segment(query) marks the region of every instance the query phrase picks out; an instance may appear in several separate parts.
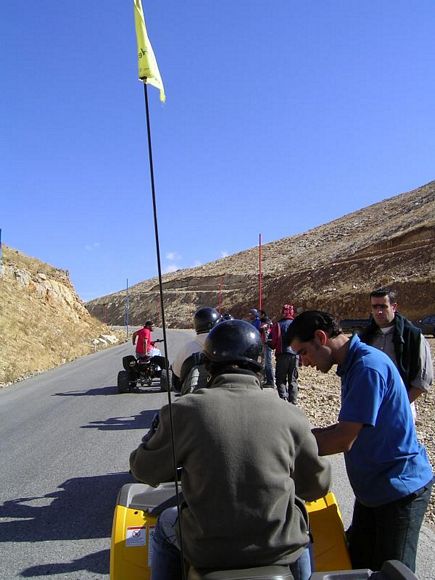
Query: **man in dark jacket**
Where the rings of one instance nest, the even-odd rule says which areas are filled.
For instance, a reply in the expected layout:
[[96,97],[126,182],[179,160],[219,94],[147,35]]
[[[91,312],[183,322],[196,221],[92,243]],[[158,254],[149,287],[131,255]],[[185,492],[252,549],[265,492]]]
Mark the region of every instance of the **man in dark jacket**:
[[270,347],[275,350],[276,369],[275,367],[275,380],[278,393],[281,398],[291,403],[296,404],[298,391],[298,361],[297,357],[290,347],[285,342],[285,336],[294,318],[294,306],[291,304],[284,304],[282,308],[281,316],[280,320],[274,323],[270,332]]
[[[177,467],[182,467],[181,481],[184,499],[180,520],[185,558],[196,568],[239,568],[275,564],[288,564],[296,580],[309,578],[311,572],[307,547],[309,541],[306,512],[302,500],[311,501],[323,496],[330,487],[330,465],[319,457],[316,442],[307,419],[303,412],[262,390],[260,382],[262,342],[258,331],[247,321],[231,320],[218,324],[209,333],[203,350],[211,379],[208,386],[173,402],[172,410]],[[139,480],[152,485],[173,480],[169,409],[166,405],[160,411],[160,422],[152,437],[145,436],[144,441],[130,456],[131,472]],[[154,536],[152,570],[154,580],[181,579],[181,561],[178,549],[177,508],[170,508],[161,514]]]
[[260,316],[260,320],[261,324],[259,329],[263,344],[264,369],[265,379],[265,387],[274,387],[274,378],[272,360],[272,348],[268,345],[269,335],[272,325],[272,321],[264,310],[259,311]]
[[433,379],[433,369],[429,345],[419,329],[397,311],[396,293],[389,288],[380,288],[371,292],[370,297],[372,316],[372,323],[359,335],[362,341],[381,350],[390,357],[396,366],[405,384],[410,402],[413,403],[418,397],[429,389]]

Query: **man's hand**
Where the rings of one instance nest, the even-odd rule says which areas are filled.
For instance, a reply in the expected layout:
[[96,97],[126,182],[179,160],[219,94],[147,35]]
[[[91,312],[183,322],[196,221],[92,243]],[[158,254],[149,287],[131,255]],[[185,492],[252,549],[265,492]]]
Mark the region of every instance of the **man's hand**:
[[313,434],[317,440],[319,455],[330,455],[342,452],[350,451],[353,444],[357,438],[360,431],[364,425],[362,423],[344,422],[345,421],[323,428],[316,428],[312,430]]
[[421,396],[425,391],[416,387],[411,387],[408,391],[408,396],[410,403],[414,402],[417,398]]
[[142,444],[146,444],[152,437],[155,433],[156,432],[160,422],[160,416],[158,411],[154,416],[151,423],[150,429],[142,439]]

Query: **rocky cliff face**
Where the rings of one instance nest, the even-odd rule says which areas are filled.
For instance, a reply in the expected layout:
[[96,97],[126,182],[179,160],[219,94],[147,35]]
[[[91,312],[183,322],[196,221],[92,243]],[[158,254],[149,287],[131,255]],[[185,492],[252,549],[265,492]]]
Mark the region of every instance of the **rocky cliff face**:
[[[2,270],[0,278],[0,339],[1,349],[0,372],[0,384],[14,381],[34,373],[39,372],[93,351],[97,346],[103,346],[101,335],[110,335],[109,329],[99,321],[91,316],[76,293],[71,283],[67,272],[53,267],[10,248],[4,246]],[[104,341],[109,345],[111,339]]]
[[[407,316],[413,319],[435,311],[435,181],[422,187],[375,204],[299,235],[285,238],[263,246],[263,307],[273,316],[278,316],[282,303],[290,302],[303,309],[315,308],[327,310],[340,317],[364,317],[368,315],[368,294],[373,288],[388,284],[399,291],[400,310]],[[192,315],[199,306],[221,304],[223,309],[241,317],[246,316],[247,309],[258,304],[258,249],[254,248],[196,268],[186,269],[163,276],[163,291],[166,320],[169,326],[182,328],[191,326]],[[158,325],[161,321],[159,284],[156,278],[133,286],[129,293],[129,318],[131,324],[141,324],[146,318],[152,318]],[[89,311],[98,318],[112,324],[124,324],[126,291],[99,298],[86,304]]]

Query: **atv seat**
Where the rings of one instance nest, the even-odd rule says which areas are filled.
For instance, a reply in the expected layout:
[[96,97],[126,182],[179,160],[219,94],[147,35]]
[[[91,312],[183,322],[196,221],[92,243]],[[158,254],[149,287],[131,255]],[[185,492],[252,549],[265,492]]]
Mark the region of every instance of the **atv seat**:
[[189,569],[188,580],[293,580],[293,576],[288,566],[274,565],[272,566],[264,566],[252,568],[240,569],[219,570],[203,569],[196,569],[192,567]]

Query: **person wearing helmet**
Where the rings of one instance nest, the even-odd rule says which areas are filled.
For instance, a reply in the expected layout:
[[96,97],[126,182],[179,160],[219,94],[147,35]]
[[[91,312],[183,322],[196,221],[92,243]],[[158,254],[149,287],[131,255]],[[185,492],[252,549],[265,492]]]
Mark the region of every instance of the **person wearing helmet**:
[[189,365],[183,365],[189,359],[194,363],[194,359],[190,359],[193,355],[202,351],[208,333],[221,319],[221,315],[215,308],[209,307],[201,307],[194,314],[193,322],[197,337],[185,343],[177,354],[172,365],[172,379],[175,390],[181,391],[183,382],[190,370]]
[[235,318],[230,314],[232,313],[227,312],[222,315],[222,321],[227,320],[232,320]]
[[289,346],[285,342],[285,337],[288,330],[294,319],[294,306],[291,304],[284,304],[282,308],[280,320],[273,324],[270,333],[270,347],[275,350],[275,358],[276,362],[275,373],[275,382],[279,396],[291,403],[296,404],[298,391],[298,358]]
[[248,315],[249,320],[252,325],[258,330],[260,330],[261,323],[260,318],[260,314],[258,310],[254,308],[253,308],[249,310]]
[[[261,366],[262,342],[259,332],[248,321],[230,320],[216,325],[206,337],[203,353],[211,379],[207,387],[178,399],[172,405],[176,466],[181,468],[181,483],[184,497],[180,519],[185,559],[196,568],[242,568],[273,564],[288,564],[296,580],[307,580],[311,573],[310,559],[307,548],[309,541],[307,515],[302,500],[311,501],[323,496],[330,487],[330,465],[319,457],[315,439],[306,416],[299,408],[285,403],[261,388]],[[160,420],[152,437],[145,436],[142,443],[130,456],[130,468],[135,478],[152,486],[174,479],[171,448],[170,407],[164,406],[160,413]],[[157,524],[153,540],[152,578],[156,580],[181,578],[182,561],[179,550],[177,508],[170,508],[162,512]]]
[[148,355],[154,346],[154,342],[152,339],[152,332],[154,325],[152,321],[148,320],[142,328],[132,334],[132,344],[136,346],[136,357],[139,358]]

